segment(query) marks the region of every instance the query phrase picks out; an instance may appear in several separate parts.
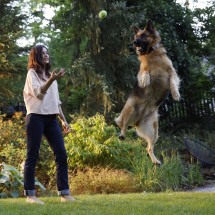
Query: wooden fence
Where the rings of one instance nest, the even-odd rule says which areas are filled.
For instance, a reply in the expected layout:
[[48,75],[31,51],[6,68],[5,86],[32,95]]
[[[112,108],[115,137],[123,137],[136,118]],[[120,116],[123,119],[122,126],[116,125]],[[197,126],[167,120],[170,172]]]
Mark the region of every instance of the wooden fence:
[[215,118],[215,92],[205,92],[203,93],[195,96],[195,98],[185,95],[182,98],[178,103],[174,101],[170,98],[162,104],[159,110],[159,113],[162,118],[162,120],[168,122],[168,121],[177,120],[190,120],[199,119],[203,117],[210,117]]
[[[213,118],[215,121],[215,92],[205,92],[200,95],[198,95],[194,98],[193,96],[184,95],[179,102],[176,102],[172,100],[171,96],[163,103],[159,109],[159,112],[161,120],[160,121],[161,125],[167,123],[177,121],[195,121],[196,119],[200,119],[204,117]],[[13,115],[15,111],[19,111],[23,112],[24,116],[26,113],[26,109],[24,105],[17,105],[15,106],[8,106],[1,108],[0,109],[0,113],[6,113],[8,117],[14,116]]]

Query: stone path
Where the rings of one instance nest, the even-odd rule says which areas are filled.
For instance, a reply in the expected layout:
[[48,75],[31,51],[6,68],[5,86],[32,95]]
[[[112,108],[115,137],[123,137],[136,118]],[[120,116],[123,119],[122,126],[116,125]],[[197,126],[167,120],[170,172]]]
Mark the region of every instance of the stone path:
[[196,188],[195,188],[191,191],[196,192],[215,192],[215,184],[210,184],[208,185]]

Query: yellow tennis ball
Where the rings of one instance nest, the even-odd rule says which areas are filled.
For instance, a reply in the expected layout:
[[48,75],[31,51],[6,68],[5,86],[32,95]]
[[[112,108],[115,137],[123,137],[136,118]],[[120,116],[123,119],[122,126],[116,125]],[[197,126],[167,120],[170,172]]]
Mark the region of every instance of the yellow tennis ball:
[[104,10],[101,10],[99,13],[99,17],[102,19],[106,18],[107,14],[108,13]]

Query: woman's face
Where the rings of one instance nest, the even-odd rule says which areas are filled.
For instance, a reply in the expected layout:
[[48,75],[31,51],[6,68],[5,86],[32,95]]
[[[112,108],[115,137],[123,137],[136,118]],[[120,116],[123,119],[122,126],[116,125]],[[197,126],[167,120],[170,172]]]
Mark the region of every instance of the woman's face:
[[44,46],[42,50],[43,63],[45,64],[49,63],[49,56],[48,51]]

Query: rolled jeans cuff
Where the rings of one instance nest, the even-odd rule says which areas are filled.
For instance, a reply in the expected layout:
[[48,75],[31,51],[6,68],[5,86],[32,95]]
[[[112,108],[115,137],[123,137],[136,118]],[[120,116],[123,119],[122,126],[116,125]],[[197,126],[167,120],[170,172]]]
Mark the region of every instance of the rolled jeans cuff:
[[58,195],[61,196],[66,195],[70,195],[70,193],[69,189],[64,190],[58,191]]
[[24,190],[24,195],[27,196],[35,196],[36,192],[35,190]]

